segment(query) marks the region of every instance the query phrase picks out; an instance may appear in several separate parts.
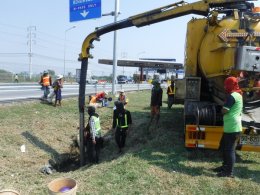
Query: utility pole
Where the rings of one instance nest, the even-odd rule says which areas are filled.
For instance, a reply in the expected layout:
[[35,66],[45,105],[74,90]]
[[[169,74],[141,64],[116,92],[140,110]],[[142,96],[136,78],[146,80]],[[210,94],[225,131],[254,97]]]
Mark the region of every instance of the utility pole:
[[[121,58],[125,59],[127,56],[127,52],[122,52],[121,54]],[[125,75],[124,66],[123,67],[123,75]]]
[[[117,74],[116,76],[117,62],[117,31],[114,31],[114,37],[113,54],[113,75],[112,90],[112,94],[115,95],[116,93],[116,78]],[[117,20],[119,13],[119,0],[115,0],[115,4],[114,19],[114,24],[115,22],[116,24]]]
[[35,34],[36,28],[36,26],[30,26],[27,28],[28,34],[28,40],[27,44],[29,45],[29,51],[28,55],[29,59],[29,78],[31,81],[32,75],[32,50],[33,50],[32,46],[33,42],[35,45],[36,32]]
[[[115,29],[114,34],[114,39],[113,43],[114,41],[113,48],[113,73],[112,77],[113,75],[112,82],[112,94],[114,94],[115,96],[116,90],[116,80],[117,80],[116,78],[117,74],[116,76],[117,62],[117,32]],[[114,23],[118,22],[117,21],[117,19],[120,13],[119,10],[119,0],[115,0],[115,9],[113,13],[113,11],[109,13],[105,14],[102,14],[102,16],[114,16]]]

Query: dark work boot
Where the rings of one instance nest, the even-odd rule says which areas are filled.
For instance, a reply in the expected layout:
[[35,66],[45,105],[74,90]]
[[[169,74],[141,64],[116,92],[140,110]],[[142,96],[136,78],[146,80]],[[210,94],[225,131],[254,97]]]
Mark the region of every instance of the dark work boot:
[[234,178],[234,175],[232,173],[222,172],[224,171],[217,173],[217,176],[220,177],[227,177]]
[[227,169],[228,171],[227,166],[228,165],[222,165],[222,166],[212,169],[212,171],[217,173],[222,172],[228,172]]
[[223,166],[222,166],[212,169],[212,171],[218,173],[224,171],[224,170]]

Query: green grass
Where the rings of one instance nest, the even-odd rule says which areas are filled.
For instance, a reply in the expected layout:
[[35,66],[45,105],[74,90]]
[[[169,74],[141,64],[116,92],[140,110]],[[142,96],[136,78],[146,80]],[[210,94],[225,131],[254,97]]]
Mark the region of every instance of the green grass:
[[[218,151],[204,151],[198,150],[188,151],[184,148],[183,131],[183,105],[174,105],[174,109],[168,111],[165,102],[161,110],[160,125],[158,129],[152,128],[148,132],[149,112],[150,92],[133,92],[127,94],[130,101],[127,107],[131,112],[134,124],[128,136],[124,153],[119,156],[111,128],[113,111],[112,106],[98,109],[101,119],[103,134],[110,138],[101,153],[101,164],[91,166],[87,165],[78,169],[65,172],[59,172],[49,175],[42,174],[39,170],[51,159],[58,160],[69,153],[72,142],[72,136],[77,135],[79,123],[78,103],[76,98],[63,100],[63,106],[56,108],[39,102],[21,103],[0,106],[0,184],[0,189],[10,188],[15,189],[22,194],[48,194],[47,184],[55,178],[64,177],[70,177],[76,179],[78,186],[77,194],[230,194],[260,194],[260,153],[238,151],[239,158],[236,167],[235,179],[217,178],[211,169],[221,164],[221,159]],[[26,144],[26,152],[21,154],[20,149],[21,144]],[[163,99],[166,100],[166,94]]]

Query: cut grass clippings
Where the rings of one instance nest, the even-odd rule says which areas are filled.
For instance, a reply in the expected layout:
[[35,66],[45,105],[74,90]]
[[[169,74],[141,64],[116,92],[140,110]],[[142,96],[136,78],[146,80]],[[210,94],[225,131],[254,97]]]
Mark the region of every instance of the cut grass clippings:
[[[223,178],[217,178],[211,169],[221,165],[221,160],[219,152],[210,150],[205,151],[199,150],[188,151],[184,148],[183,127],[183,105],[174,105],[174,109],[168,110],[166,103],[166,94],[164,89],[164,102],[161,112],[160,124],[158,128],[150,127],[149,132],[147,126],[150,119],[150,91],[128,92],[129,103],[126,108],[132,112],[133,126],[128,135],[123,155],[119,154],[111,127],[112,122],[113,104],[105,108],[96,109],[100,116],[103,135],[108,139],[100,154],[101,162],[97,165],[78,167],[78,155],[73,153],[75,162],[68,161],[66,167],[54,167],[58,170],[52,174],[44,174],[39,171],[43,166],[52,162],[57,163],[72,156],[70,147],[73,142],[72,137],[78,135],[79,117],[77,98],[64,99],[62,107],[55,107],[35,101],[34,102],[18,103],[0,106],[0,145],[0,189],[15,189],[23,195],[40,194],[48,194],[47,184],[55,178],[68,177],[75,179],[78,185],[77,194],[230,194],[260,194],[260,153],[238,151],[238,159],[235,168],[235,179]],[[20,147],[24,144],[26,149],[25,153],[21,152]],[[89,118],[86,113],[85,118]],[[65,166],[63,163],[58,165]]]

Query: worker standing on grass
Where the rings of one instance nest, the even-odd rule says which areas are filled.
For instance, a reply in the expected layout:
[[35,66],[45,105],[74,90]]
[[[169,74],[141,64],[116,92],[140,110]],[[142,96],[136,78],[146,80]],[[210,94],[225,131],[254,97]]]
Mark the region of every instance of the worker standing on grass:
[[124,90],[123,89],[119,91],[119,94],[118,101],[122,102],[124,106],[128,103],[128,99],[125,94]]
[[87,136],[86,134],[87,148],[87,157],[90,163],[99,163],[99,157],[100,151],[102,144],[103,140],[101,136],[101,128],[99,116],[95,111],[95,107],[91,106],[89,106],[88,109],[89,119],[88,124],[86,128]]
[[49,71],[44,71],[42,77],[41,75],[41,80],[39,82],[40,85],[41,83],[42,89],[44,92],[43,99],[46,100],[48,95],[50,92],[50,86],[52,85],[52,81],[51,77],[48,72]]
[[222,166],[214,169],[215,172],[218,172],[217,177],[233,177],[234,167],[236,159],[235,151],[237,140],[238,140],[242,130],[242,111],[243,105],[242,92],[239,87],[237,78],[233,77],[228,77],[224,83],[224,88],[228,95],[224,105],[222,111],[224,115],[224,131],[223,136],[221,142],[221,147],[223,154],[223,162]]
[[61,106],[62,95],[61,88],[63,88],[63,75],[58,75],[56,81],[54,82],[53,87],[55,95],[55,102],[54,106],[56,107],[57,105]]
[[127,110],[124,107],[123,103],[119,101],[118,101],[116,102],[115,103],[116,109],[114,110],[113,117],[113,129],[115,129],[115,139],[119,149],[119,153],[121,153],[123,148],[124,148],[126,139],[127,133],[130,128],[130,126],[132,123],[131,113]]
[[156,79],[152,81],[152,83],[153,87],[151,93],[151,104],[150,102],[151,110],[151,119],[149,125],[150,126],[154,118],[155,116],[156,118],[156,125],[158,126],[159,121],[160,117],[160,108],[162,105],[162,99],[163,91],[158,80]]
[[168,86],[167,90],[168,100],[167,104],[168,102],[168,108],[169,110],[172,106],[174,102],[175,89],[175,85],[174,80],[171,80],[171,84],[172,85]]

